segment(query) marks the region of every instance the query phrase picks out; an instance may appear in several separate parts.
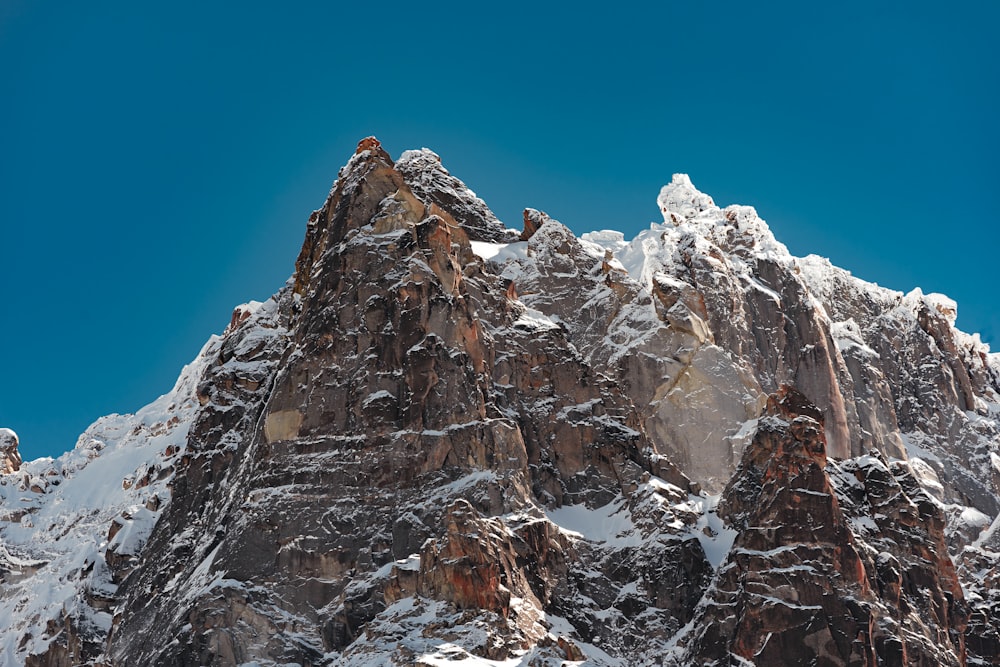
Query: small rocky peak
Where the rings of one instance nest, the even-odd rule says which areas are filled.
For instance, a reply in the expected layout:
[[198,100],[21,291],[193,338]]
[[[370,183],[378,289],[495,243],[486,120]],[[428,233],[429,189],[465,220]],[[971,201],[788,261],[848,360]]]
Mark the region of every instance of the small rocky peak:
[[904,297],[919,318],[923,309],[940,314],[947,322],[949,326],[954,327],[957,319],[957,303],[946,295],[938,293],[923,293],[920,288],[915,288]]
[[359,155],[367,151],[378,155],[383,156],[391,161],[391,157],[389,155],[383,148],[379,140],[375,136],[370,136],[360,140],[355,152],[355,155]]
[[783,385],[778,391],[768,397],[763,416],[758,426],[758,432],[747,452],[757,466],[775,468],[775,472],[788,473],[814,464],[821,472],[826,466],[827,460],[823,413],[806,396],[792,386]]
[[803,416],[816,420],[822,427],[824,418],[821,410],[809,401],[807,397],[791,385],[782,385],[776,393],[770,395],[765,409],[767,414],[778,416],[790,421]]
[[785,385],[768,398],[763,416],[759,419],[757,431],[751,443],[744,451],[740,465],[723,494],[720,516],[727,516],[738,525],[762,513],[764,505],[779,506],[789,500],[785,497],[774,503],[789,489],[817,493],[829,498],[831,494],[829,482],[824,471],[827,463],[826,442],[821,411],[795,388]]
[[[795,389],[786,385],[768,399],[766,411],[735,475],[725,490],[717,512],[737,533],[725,565],[720,569],[717,581],[706,595],[701,618],[694,620],[697,632],[685,664],[734,664],[729,654],[761,664],[876,665],[871,636],[874,622],[869,606],[871,591],[863,562],[825,470],[825,444],[820,411]],[[794,585],[790,585],[790,571],[796,571]]]
[[676,224],[693,218],[705,211],[716,207],[712,197],[697,190],[687,174],[674,174],[671,183],[662,187],[657,199],[657,203],[666,223]]
[[333,248],[350,235],[371,222],[387,197],[394,194],[396,199],[403,199],[399,192],[409,190],[402,176],[395,168],[391,157],[373,136],[360,141],[356,152],[342,169],[323,207],[312,214],[309,219],[304,243],[296,262],[294,292],[303,294],[315,268],[321,264],[321,259],[328,249]]
[[439,155],[426,148],[405,151],[395,163],[395,169],[402,174],[407,184],[414,194],[430,208],[435,206],[447,212],[463,229],[471,240],[489,242],[511,242],[516,240],[517,232],[506,227],[480,198],[459,179],[451,174],[444,166]]
[[8,474],[19,471],[22,460],[18,450],[19,441],[17,434],[12,430],[8,428],[0,428],[0,474]]
[[524,229],[520,236],[520,241],[527,241],[535,234],[540,227],[551,220],[550,216],[543,212],[532,208],[525,208],[523,214]]

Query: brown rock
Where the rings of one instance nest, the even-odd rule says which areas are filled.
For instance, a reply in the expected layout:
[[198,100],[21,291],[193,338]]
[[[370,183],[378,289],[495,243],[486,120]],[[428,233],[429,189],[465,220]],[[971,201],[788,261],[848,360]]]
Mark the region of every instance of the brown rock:
[[582,651],[573,641],[561,636],[557,639],[557,646],[565,655],[567,661],[582,661],[586,659],[586,657]]
[[459,500],[446,510],[444,517],[445,533],[442,538],[428,542],[421,551],[417,590],[420,595],[451,602],[461,609],[482,609],[497,612],[504,616],[508,616],[512,590],[530,594],[530,589],[517,565],[517,556],[502,524],[495,520],[480,519],[475,509],[466,500]]
[[523,220],[524,228],[520,236],[520,241],[527,241],[535,234],[540,227],[551,219],[546,213],[532,208],[526,208],[523,212]]
[[[770,397],[756,434],[724,496],[718,511],[740,532],[687,642],[687,664],[708,665],[732,655],[760,664],[893,665],[964,665],[965,616],[961,590],[944,546],[942,512],[922,494],[918,484],[902,467],[896,473],[874,456],[851,460],[839,466],[827,461],[821,413],[794,389],[786,387]],[[855,534],[870,522],[876,516],[878,531]],[[929,619],[929,624],[915,623],[914,618]],[[830,471],[838,481],[836,488],[831,482]]]

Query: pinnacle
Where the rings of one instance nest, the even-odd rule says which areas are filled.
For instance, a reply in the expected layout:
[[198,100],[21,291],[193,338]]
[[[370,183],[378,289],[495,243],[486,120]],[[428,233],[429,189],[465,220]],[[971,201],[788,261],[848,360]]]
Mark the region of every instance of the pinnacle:
[[0,428],[0,474],[7,474],[18,471],[22,460],[18,450],[19,441],[16,433],[12,430],[8,428]]
[[381,148],[381,144],[377,138],[373,136],[369,136],[359,141],[355,154],[358,154],[364,151],[371,150],[377,150]]
[[677,223],[685,219],[689,219],[706,210],[716,207],[711,197],[697,190],[687,174],[678,173],[673,175],[671,183],[662,187],[657,200],[658,206],[667,223]]

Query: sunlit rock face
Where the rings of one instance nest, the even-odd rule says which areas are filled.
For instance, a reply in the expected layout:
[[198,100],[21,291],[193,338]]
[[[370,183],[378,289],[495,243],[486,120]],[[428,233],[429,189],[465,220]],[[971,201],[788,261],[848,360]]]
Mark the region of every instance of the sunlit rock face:
[[62,458],[21,463],[12,431],[0,428],[0,664],[59,665],[468,665],[727,665],[731,664],[924,665],[998,664],[997,488],[1000,481],[1000,361],[978,339],[955,330],[956,304],[940,294],[898,293],[863,282],[819,257],[793,258],[751,207],[719,207],[684,175],[675,175],[656,200],[664,219],[630,240],[609,229],[579,236],[538,209],[525,209],[522,230],[509,229],[427,148],[392,157],[375,138],[366,138],[342,169],[324,205],[311,215],[292,278],[270,300],[238,306],[168,393],[138,413],[99,419]]

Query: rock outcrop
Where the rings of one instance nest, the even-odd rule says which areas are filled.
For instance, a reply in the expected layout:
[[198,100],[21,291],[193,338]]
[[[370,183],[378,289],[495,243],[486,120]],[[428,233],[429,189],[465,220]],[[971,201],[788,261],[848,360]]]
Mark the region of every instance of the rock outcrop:
[[18,448],[19,441],[17,435],[13,430],[6,428],[0,428],[0,474],[8,475],[17,472],[20,468],[22,461]]
[[737,472],[724,493],[719,512],[738,533],[727,560],[705,598],[688,637],[681,639],[684,650],[679,664],[698,665],[726,664],[731,655],[752,663],[848,665],[965,665],[965,632],[968,615],[960,585],[944,544],[943,513],[924,493],[902,463],[890,467],[877,455],[837,463],[828,461],[821,412],[795,389],[784,388],[771,398]]

